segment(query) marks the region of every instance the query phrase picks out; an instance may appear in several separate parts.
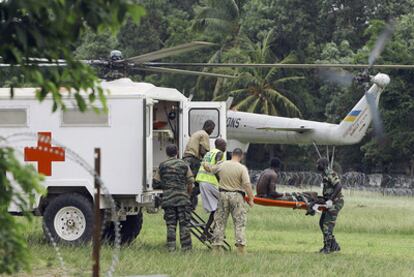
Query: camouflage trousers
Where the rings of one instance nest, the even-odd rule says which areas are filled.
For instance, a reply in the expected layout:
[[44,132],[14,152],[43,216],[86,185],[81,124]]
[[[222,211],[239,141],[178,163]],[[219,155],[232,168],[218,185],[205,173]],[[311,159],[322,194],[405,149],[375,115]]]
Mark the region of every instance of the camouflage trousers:
[[201,160],[193,156],[187,156],[182,159],[189,165],[189,166],[194,176],[195,178],[197,174],[201,165]]
[[164,208],[164,220],[166,221],[167,229],[167,246],[168,250],[172,251],[176,249],[176,229],[178,223],[179,225],[180,236],[181,250],[190,250],[192,247],[190,228],[191,211],[190,207],[186,206],[180,206],[176,207],[168,207]]
[[344,201],[343,199],[339,199],[334,202],[332,207],[330,209],[323,211],[320,220],[319,225],[323,235],[325,241],[333,238],[333,233],[338,215],[340,210],[342,209],[344,205]]
[[[201,165],[201,161],[197,158],[193,156],[187,156],[182,159],[189,165],[189,166],[194,176],[195,179],[197,175],[200,167]],[[190,199],[190,200],[192,204],[192,208],[195,209],[197,207],[198,201],[198,196],[200,193],[199,183],[194,183],[194,187],[191,194]]]
[[247,220],[247,212],[246,205],[244,198],[241,193],[237,192],[220,192],[219,197],[218,203],[218,207],[215,213],[214,218],[215,225],[214,232],[214,240],[213,245],[224,245],[223,240],[224,242],[225,231],[229,215],[231,214],[233,220],[236,243],[234,244],[237,246],[242,245],[246,245],[246,239],[245,232]]

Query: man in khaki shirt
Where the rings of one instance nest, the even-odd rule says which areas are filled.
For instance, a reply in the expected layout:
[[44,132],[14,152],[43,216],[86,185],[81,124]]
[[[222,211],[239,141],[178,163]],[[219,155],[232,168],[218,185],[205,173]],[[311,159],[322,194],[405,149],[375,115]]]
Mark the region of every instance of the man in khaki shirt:
[[217,210],[214,218],[216,225],[214,231],[214,240],[213,245],[215,250],[221,250],[223,245],[225,229],[230,212],[233,219],[235,231],[236,246],[240,254],[244,254],[246,242],[245,231],[247,220],[247,212],[244,197],[246,192],[250,201],[248,203],[251,208],[254,204],[253,199],[253,193],[247,168],[239,162],[243,159],[243,151],[239,148],[235,148],[232,153],[232,159],[212,166],[207,164],[202,163],[206,170],[217,174],[220,180],[219,183],[219,201]]
[[206,153],[210,151],[209,137],[215,129],[215,123],[211,120],[206,120],[203,126],[203,129],[195,132],[191,136],[187,144],[184,152],[183,159],[189,163],[196,161],[198,161],[198,166],[193,168],[190,163],[190,167],[192,170],[195,177],[194,171],[198,170],[202,159]]
[[[205,154],[210,151],[209,137],[215,129],[215,123],[211,120],[206,120],[203,126],[203,129],[196,132],[191,135],[190,139],[187,144],[184,152],[183,159],[189,165],[192,172],[194,176],[197,176],[201,163],[201,161]],[[194,209],[197,205],[198,199],[198,195],[200,192],[199,187],[197,183],[194,183],[195,186],[192,192],[191,199],[192,205]]]

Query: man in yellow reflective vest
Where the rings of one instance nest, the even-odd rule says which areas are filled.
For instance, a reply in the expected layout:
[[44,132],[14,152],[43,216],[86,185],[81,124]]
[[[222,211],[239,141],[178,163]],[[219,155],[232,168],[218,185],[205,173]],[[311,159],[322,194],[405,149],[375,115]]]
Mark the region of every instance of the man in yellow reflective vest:
[[[216,175],[213,173],[207,172],[202,165],[201,165],[197,175],[196,180],[199,184],[202,200],[203,207],[210,215],[205,227],[204,231],[206,238],[210,238],[210,234],[208,231],[214,219],[214,214],[217,208],[219,195],[219,191],[218,188],[219,182]],[[227,144],[225,140],[221,138],[215,139],[215,148],[204,155],[202,163],[207,163],[211,165],[215,165],[219,162],[226,160],[226,150]]]

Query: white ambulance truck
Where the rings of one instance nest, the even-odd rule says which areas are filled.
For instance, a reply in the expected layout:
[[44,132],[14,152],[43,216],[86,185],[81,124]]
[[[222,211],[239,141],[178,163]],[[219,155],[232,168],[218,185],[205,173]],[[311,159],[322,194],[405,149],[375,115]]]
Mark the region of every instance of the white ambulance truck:
[[[63,100],[68,108],[64,111],[52,112],[52,99],[47,99],[41,103],[35,97],[35,89],[27,88],[15,89],[14,99],[10,99],[10,89],[0,88],[0,138],[19,133],[34,133],[39,135],[39,139],[34,139],[17,144],[18,150],[22,152],[25,162],[34,164],[40,172],[46,176],[44,183],[48,195],[39,196],[33,209],[35,215],[43,216],[44,224],[57,241],[76,243],[87,241],[91,239],[94,218],[93,213],[94,177],[75,161],[65,156],[65,151],[71,150],[75,152],[90,164],[94,165],[94,148],[100,148],[102,153],[101,168],[101,178],[116,203],[116,213],[109,218],[121,220],[121,238],[123,242],[131,241],[138,235],[142,226],[142,210],[154,208],[156,196],[161,192],[152,189],[152,179],[155,168],[166,158],[165,146],[170,143],[178,144],[181,156],[191,134],[200,129],[205,120],[212,119],[216,124],[216,128],[210,137],[212,144],[217,137],[226,138],[226,104],[222,102],[192,102],[176,89],[158,87],[147,83],[136,83],[126,78],[102,83],[103,88],[109,91],[108,102],[108,113],[96,113],[92,111],[82,113],[78,110],[73,98],[68,97]],[[102,211],[110,210],[108,202],[102,196],[101,207]],[[113,224],[108,221],[106,231],[113,239]],[[58,141],[62,147],[41,139],[45,137]],[[13,204],[9,211],[18,215],[21,211]]]

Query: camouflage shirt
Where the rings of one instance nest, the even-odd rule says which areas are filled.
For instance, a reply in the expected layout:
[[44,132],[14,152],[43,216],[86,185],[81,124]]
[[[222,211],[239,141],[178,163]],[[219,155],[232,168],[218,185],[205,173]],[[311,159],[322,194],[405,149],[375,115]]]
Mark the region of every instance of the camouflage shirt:
[[[336,172],[330,169],[327,169],[322,175],[323,191],[323,195],[325,199],[331,199],[332,194],[335,192],[335,186],[340,183],[340,179]],[[331,200],[333,200],[343,198],[343,196],[341,192],[339,192],[336,197],[336,198]]]
[[153,187],[156,189],[163,189],[162,204],[162,208],[171,207],[183,206],[191,204],[188,193],[187,189],[188,185],[193,183],[194,179],[190,169],[188,165],[183,160],[175,158],[170,158],[160,164],[158,169],[154,177]]

